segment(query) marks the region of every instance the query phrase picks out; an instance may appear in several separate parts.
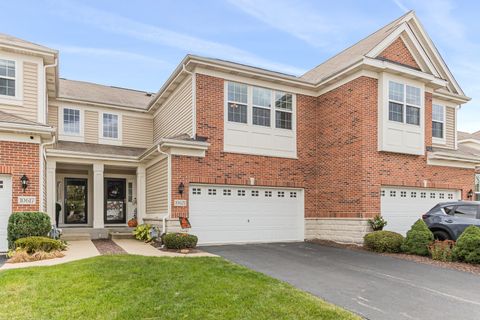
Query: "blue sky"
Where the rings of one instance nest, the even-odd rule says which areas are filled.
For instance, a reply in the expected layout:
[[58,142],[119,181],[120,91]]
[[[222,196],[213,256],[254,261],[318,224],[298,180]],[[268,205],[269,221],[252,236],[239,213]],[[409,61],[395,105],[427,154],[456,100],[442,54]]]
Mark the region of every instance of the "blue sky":
[[89,0],[79,1],[62,0],[32,1],[17,0],[2,2],[3,15],[0,21],[0,31],[15,36],[60,50],[60,77],[144,90],[156,92],[184,56],[189,53],[229,60],[292,74],[299,75],[398,17],[411,8],[415,11],[467,95],[474,98],[459,111],[459,129],[472,132],[480,129],[480,24],[477,14],[480,10],[480,2],[445,0],[415,1],[410,0],[370,1],[341,0],[333,1],[256,0],[152,1]]

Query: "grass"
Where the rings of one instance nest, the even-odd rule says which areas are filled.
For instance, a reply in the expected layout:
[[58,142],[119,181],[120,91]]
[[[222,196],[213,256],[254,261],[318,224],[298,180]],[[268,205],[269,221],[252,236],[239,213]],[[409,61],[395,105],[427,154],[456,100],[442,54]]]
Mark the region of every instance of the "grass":
[[6,319],[360,319],[350,313],[294,288],[285,283],[218,258],[164,258],[124,255],[102,256],[54,266],[0,271],[0,319]]

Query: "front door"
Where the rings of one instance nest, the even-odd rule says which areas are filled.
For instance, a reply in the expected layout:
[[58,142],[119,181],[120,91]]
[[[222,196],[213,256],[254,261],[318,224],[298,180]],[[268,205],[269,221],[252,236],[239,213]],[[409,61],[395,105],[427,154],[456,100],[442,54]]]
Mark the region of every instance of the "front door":
[[88,220],[88,180],[83,178],[65,178],[65,189],[64,224],[87,224]]
[[112,178],[105,178],[104,188],[105,194],[104,216],[104,220],[105,224],[126,223],[126,179]]

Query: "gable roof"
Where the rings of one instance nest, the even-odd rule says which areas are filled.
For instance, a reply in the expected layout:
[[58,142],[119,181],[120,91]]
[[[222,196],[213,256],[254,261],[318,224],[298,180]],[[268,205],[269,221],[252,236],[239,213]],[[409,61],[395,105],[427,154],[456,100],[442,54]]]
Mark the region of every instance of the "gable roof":
[[138,109],[139,110],[146,110],[148,105],[152,98],[153,94],[145,91],[109,86],[92,83],[88,82],[63,79],[61,77],[59,84],[59,90],[58,99],[67,99],[86,102],[87,103],[94,103]]
[[328,76],[333,74],[345,68],[361,59],[369,52],[390,35],[402,22],[405,17],[414,11],[410,11],[396,19],[382,28],[363,39],[312,69],[304,74],[300,78],[313,83],[317,83]]
[[480,142],[480,130],[473,133],[469,133],[460,131],[457,132],[457,137],[459,141],[464,140],[470,139],[479,140]]
[[3,111],[0,111],[0,122],[17,124],[35,126],[39,126],[48,127],[48,125],[26,119]]
[[56,55],[58,54],[58,51],[44,46],[40,45],[9,35],[2,33],[0,33],[0,45],[4,45],[12,47],[16,47],[20,49],[25,49],[42,52],[44,53]]

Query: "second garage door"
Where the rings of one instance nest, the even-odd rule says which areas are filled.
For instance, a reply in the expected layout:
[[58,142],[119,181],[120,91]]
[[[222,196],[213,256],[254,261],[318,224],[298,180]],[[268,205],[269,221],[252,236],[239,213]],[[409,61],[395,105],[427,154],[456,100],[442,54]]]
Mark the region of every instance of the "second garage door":
[[384,230],[394,231],[405,235],[415,221],[437,204],[441,202],[454,201],[459,200],[460,194],[460,190],[425,189],[402,188],[394,187],[385,187],[381,189],[381,214],[388,223]]
[[198,236],[200,244],[235,243],[260,242],[304,241],[304,217],[303,190],[299,189],[250,187],[238,187],[218,185],[191,185],[189,197],[190,201],[189,218],[192,226],[191,233]]

